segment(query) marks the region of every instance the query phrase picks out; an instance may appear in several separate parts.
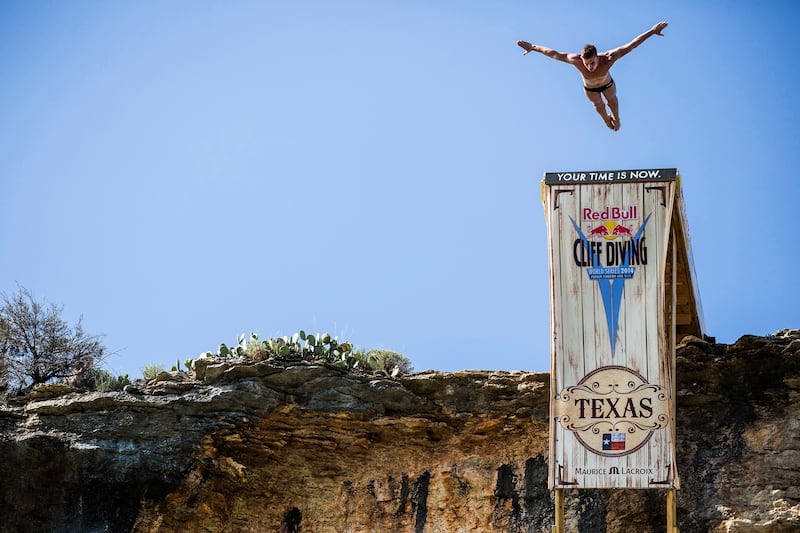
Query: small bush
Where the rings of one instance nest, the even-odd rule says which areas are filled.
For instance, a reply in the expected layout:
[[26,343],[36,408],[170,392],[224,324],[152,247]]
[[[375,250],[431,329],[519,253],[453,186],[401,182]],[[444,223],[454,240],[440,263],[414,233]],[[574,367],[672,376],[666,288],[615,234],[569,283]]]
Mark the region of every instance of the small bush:
[[120,391],[127,385],[131,383],[127,374],[122,375],[115,377],[111,374],[103,371],[103,373],[96,382],[96,390],[100,392]]
[[389,350],[375,349],[369,351],[366,355],[369,360],[374,361],[373,365],[385,373],[393,376],[409,374],[414,371],[409,359],[401,354]]
[[159,373],[164,371],[163,365],[159,364],[148,364],[142,368],[142,375],[144,379],[148,380],[156,377]]
[[74,382],[73,385],[87,389],[101,392],[120,391],[126,385],[131,383],[127,374],[116,377],[108,371],[100,368],[91,368],[81,373]]

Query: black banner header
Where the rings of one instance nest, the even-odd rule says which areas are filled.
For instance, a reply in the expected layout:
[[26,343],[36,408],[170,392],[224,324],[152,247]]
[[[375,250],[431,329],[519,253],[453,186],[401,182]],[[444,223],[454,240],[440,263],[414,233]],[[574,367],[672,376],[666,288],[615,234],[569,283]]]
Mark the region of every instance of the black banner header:
[[678,171],[675,167],[665,169],[614,170],[596,171],[558,172],[549,172],[545,173],[545,184],[575,184],[590,183],[633,182],[656,181],[673,181],[677,179]]

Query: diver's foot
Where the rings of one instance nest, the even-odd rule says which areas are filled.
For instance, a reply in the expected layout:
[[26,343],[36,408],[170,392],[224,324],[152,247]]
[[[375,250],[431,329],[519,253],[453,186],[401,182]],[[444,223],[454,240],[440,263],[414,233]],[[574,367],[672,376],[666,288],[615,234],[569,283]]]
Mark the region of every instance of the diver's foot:
[[604,115],[603,118],[608,128],[612,130],[613,131],[615,131],[615,124],[613,120],[613,117],[609,115]]
[[619,118],[612,115],[611,117],[611,121],[613,125],[613,130],[617,132],[620,128],[621,124]]

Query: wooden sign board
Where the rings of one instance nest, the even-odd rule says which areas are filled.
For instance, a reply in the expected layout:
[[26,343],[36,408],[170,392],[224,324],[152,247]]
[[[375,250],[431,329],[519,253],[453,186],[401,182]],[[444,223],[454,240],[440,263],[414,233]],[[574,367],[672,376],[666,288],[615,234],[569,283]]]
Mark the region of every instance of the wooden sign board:
[[[547,173],[543,182],[543,201],[547,218],[551,298],[551,399],[549,488],[679,488],[675,457],[674,350],[678,333],[702,336],[702,321],[693,273],[677,169],[649,169],[608,171]],[[679,325],[679,284],[682,316]]]

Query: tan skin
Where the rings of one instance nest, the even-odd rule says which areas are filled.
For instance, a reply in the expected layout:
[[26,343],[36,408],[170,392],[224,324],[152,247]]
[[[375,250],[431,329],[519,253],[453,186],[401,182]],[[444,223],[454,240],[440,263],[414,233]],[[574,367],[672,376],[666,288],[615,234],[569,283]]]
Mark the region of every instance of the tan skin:
[[593,55],[585,52],[578,54],[561,52],[524,41],[518,41],[518,45],[525,50],[524,55],[535,51],[557,60],[571,64],[579,70],[584,82],[584,92],[608,127],[616,132],[620,127],[619,106],[616,94],[616,83],[601,92],[593,92],[585,89],[600,88],[611,82],[610,69],[616,61],[637,47],[650,37],[654,35],[664,36],[661,32],[668,26],[667,22],[659,22],[650,29],[635,38],[631,42],[611,50]]

